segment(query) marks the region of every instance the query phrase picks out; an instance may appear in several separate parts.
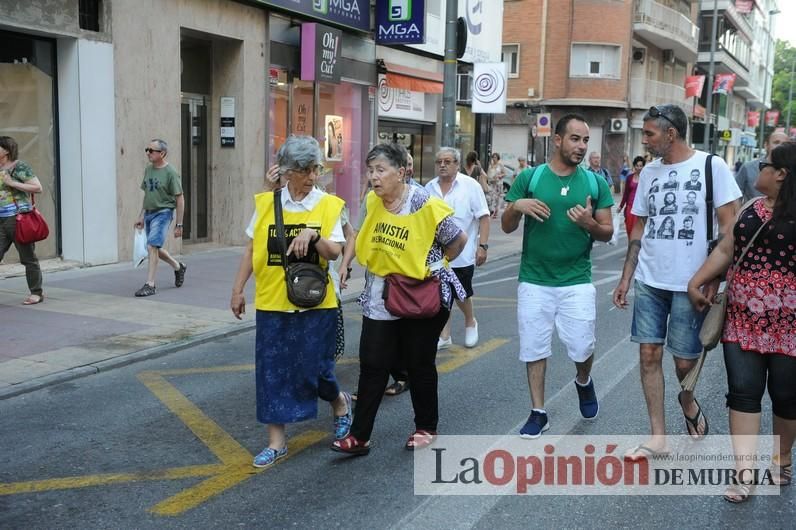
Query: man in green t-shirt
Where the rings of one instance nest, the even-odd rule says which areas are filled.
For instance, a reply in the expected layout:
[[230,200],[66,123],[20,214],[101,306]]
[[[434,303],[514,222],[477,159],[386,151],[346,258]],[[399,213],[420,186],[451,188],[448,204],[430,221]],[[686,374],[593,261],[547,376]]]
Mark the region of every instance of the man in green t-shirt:
[[183,263],[177,261],[163,248],[176,208],[176,225],[174,231],[174,238],[181,238],[183,227],[184,199],[180,175],[166,160],[168,145],[164,140],[153,139],[145,150],[150,163],[145,170],[141,188],[144,192],[143,206],[139,217],[134,226],[138,229],[146,228],[149,261],[147,282],[134,294],[138,298],[156,294],[155,279],[159,258],[169,264],[174,270],[176,288],[183,284],[187,266]]
[[595,341],[596,291],[591,282],[591,267],[590,254],[593,240],[610,241],[613,231],[611,209],[613,199],[606,180],[579,167],[588,149],[589,129],[584,117],[574,114],[567,114],[558,121],[554,138],[555,152],[549,164],[523,170],[516,178],[505,198],[508,205],[502,216],[502,227],[505,233],[514,232],[524,217],[523,251],[520,265],[518,295],[518,329],[520,341],[520,360],[525,362],[531,397],[532,412],[519,434],[524,438],[538,438],[550,425],[544,406],[544,389],[546,360],[551,354],[551,340],[554,327],[576,366],[576,384],[581,414],[588,419],[596,418],[599,408],[594,385],[590,377]]

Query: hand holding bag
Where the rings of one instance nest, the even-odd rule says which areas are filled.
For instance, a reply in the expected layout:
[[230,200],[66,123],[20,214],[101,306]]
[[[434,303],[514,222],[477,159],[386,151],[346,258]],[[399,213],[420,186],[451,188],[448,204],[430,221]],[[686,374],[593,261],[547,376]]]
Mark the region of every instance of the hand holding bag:
[[286,251],[286,241],[281,199],[282,189],[276,189],[274,193],[274,207],[277,236],[279,243],[282,265],[284,269],[288,300],[297,307],[310,308],[318,306],[325,299],[328,280],[328,274],[326,269],[316,264],[303,262],[289,263]]
[[16,222],[14,241],[20,244],[29,244],[44,240],[49,236],[49,228],[44,218],[35,206],[35,194],[31,193],[31,208],[27,211],[20,211],[15,199],[14,204],[17,205]]
[[433,275],[423,280],[414,279],[398,274],[391,274],[386,277],[382,297],[385,302],[385,307],[389,313],[396,317],[414,319],[431,318],[439,312],[441,307],[440,286],[440,281],[438,277]]

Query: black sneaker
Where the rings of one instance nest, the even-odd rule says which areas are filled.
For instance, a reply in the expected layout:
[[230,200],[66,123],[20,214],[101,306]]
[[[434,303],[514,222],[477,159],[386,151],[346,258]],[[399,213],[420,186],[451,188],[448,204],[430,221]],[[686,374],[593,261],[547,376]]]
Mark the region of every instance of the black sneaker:
[[181,287],[184,282],[185,274],[187,267],[185,264],[180,262],[178,270],[174,271],[175,277],[175,287]]
[[580,412],[585,419],[594,419],[598,415],[599,409],[599,405],[594,386],[593,379],[590,377],[587,385],[581,386],[576,379],[575,384],[578,395]]
[[155,286],[150,286],[149,284],[145,283],[139,290],[135,292],[135,297],[144,297],[148,296],[155,295],[157,291]]

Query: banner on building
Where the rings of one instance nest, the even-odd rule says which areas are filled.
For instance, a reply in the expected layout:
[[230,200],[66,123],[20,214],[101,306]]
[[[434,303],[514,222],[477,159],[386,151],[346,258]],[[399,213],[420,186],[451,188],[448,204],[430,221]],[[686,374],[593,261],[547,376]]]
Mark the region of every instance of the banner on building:
[[400,44],[425,44],[425,17],[424,0],[383,0],[376,3],[376,32],[375,39],[377,44],[389,45]]
[[472,113],[481,113],[502,114],[506,113],[507,85],[507,64],[502,63],[475,63],[473,69],[472,108]]
[[387,118],[408,119],[421,121],[426,120],[425,109],[425,93],[404,89],[389,87],[384,74],[380,74],[378,84],[378,116],[381,118]]
[[301,81],[317,81],[335,83],[340,83],[341,69],[340,59],[342,51],[342,32],[337,29],[315,23],[302,23],[301,28]]
[[769,127],[774,127],[778,123],[780,112],[777,110],[772,110],[765,113],[765,125]]
[[738,13],[743,14],[747,14],[751,13],[754,7],[755,1],[753,0],[735,0],[735,8]]
[[748,111],[747,116],[747,127],[757,127],[760,122],[760,111]]
[[723,94],[725,95],[731,93],[733,89],[736,78],[736,74],[731,73],[729,74],[716,74],[714,81],[713,89],[713,93]]
[[365,0],[251,0],[258,3],[283,9],[290,14],[302,14],[318,20],[322,20],[349,27],[365,32],[370,32],[370,2]]
[[700,97],[702,93],[704,87],[705,79],[705,75],[696,75],[692,76],[687,76],[685,82],[685,98],[694,97]]

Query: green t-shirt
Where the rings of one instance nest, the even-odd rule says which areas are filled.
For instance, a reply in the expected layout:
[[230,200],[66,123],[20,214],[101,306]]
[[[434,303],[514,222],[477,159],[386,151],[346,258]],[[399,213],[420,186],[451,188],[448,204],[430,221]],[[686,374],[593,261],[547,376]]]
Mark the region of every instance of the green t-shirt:
[[20,209],[24,211],[30,207],[30,199],[28,193],[5,185],[2,181],[2,173],[8,172],[12,179],[23,183],[28,181],[36,176],[33,172],[32,168],[25,162],[18,160],[13,169],[7,170],[0,170],[0,217],[12,216],[16,214],[17,208],[14,203],[15,199]]
[[[573,175],[560,178],[547,165],[539,178],[532,196],[550,207],[550,217],[542,224],[525,215],[524,222],[523,248],[518,281],[546,286],[561,287],[591,282],[591,268],[590,253],[592,242],[590,234],[569,219],[566,212],[577,204],[586,205],[586,199],[591,193],[589,178],[584,169],[579,167]],[[506,202],[514,202],[520,199],[531,197],[529,187],[534,168],[528,168],[518,175],[505,198]],[[608,208],[614,204],[613,197],[604,178],[595,178],[599,192],[597,199],[591,197],[594,210]],[[562,195],[561,189],[569,185],[568,195]]]
[[181,177],[171,165],[168,164],[161,168],[155,168],[151,165],[146,166],[144,177],[140,187],[145,193],[143,207],[146,210],[155,210],[168,208],[173,209],[176,207],[176,196],[183,194],[181,183]]

